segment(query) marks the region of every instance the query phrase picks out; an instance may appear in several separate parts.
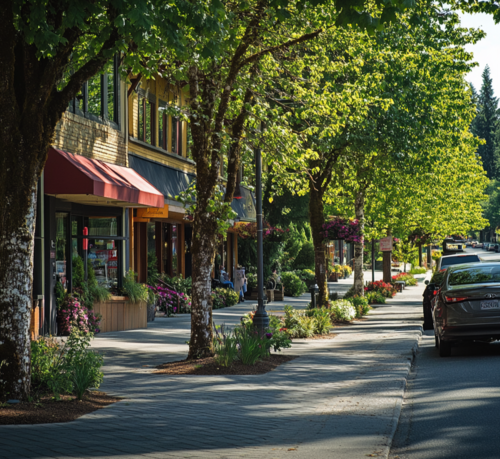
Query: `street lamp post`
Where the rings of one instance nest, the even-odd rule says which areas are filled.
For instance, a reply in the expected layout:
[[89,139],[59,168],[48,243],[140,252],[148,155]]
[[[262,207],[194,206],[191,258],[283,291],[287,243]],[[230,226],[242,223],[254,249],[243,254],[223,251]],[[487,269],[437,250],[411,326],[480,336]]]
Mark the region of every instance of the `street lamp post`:
[[266,310],[266,300],[263,295],[264,287],[263,260],[263,232],[262,209],[262,174],[261,151],[260,147],[256,147],[255,152],[256,190],[257,246],[257,257],[258,303],[257,310],[253,318],[253,322],[262,336],[269,326],[269,317]]

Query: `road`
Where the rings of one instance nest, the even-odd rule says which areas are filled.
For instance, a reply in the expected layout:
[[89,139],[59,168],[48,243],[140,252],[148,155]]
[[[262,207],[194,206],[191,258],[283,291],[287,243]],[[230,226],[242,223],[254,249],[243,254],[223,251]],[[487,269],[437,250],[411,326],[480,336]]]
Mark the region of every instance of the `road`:
[[[451,358],[440,358],[434,344],[433,331],[426,331],[422,338],[407,387],[404,403],[399,424],[389,458],[394,459],[496,459],[500,458],[500,343],[463,345],[453,349]],[[482,259],[490,261],[500,261],[500,254],[468,248],[467,252],[479,253]]]

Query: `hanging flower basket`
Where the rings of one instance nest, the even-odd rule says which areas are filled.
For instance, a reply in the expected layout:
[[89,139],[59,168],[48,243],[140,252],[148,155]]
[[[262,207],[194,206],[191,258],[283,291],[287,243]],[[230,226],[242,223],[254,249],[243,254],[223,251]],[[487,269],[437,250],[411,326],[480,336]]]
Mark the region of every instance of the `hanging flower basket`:
[[363,237],[360,228],[359,221],[355,219],[350,219],[339,217],[334,217],[323,225],[323,235],[325,242],[335,240],[344,240],[347,242],[363,242]]
[[[263,239],[265,239],[278,242],[282,240],[284,234],[290,231],[289,227],[285,230],[277,227],[274,227],[267,222],[263,222]],[[257,224],[253,222],[246,224],[237,226],[236,229],[239,236],[243,239],[257,239]]]

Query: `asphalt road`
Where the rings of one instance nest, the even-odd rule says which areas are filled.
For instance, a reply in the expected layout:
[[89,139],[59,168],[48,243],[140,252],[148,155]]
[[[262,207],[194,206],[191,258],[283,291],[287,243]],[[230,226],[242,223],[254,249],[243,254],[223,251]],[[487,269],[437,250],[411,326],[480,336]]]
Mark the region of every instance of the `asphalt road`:
[[[489,344],[474,343],[453,348],[452,356],[448,358],[440,358],[434,344],[433,331],[427,331],[422,338],[407,387],[403,408],[399,424],[389,457],[393,459],[428,459],[432,458],[447,459],[500,459],[500,342]],[[500,260],[500,254],[479,250],[469,249],[466,251],[479,253],[481,258],[489,261]]]

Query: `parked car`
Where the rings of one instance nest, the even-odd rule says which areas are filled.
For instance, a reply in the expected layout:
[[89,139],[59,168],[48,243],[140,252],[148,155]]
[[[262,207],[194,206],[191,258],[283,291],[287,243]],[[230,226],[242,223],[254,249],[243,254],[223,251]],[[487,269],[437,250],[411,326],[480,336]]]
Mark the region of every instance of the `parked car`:
[[473,263],[481,261],[480,257],[474,253],[468,253],[466,254],[460,254],[443,256],[438,259],[436,263],[436,271],[439,271],[453,265],[468,263]]
[[439,349],[439,355],[443,357],[450,356],[453,345],[460,341],[482,341],[489,342],[500,339],[500,262],[495,262],[488,263],[456,265],[447,269],[436,297],[432,313],[436,345]]
[[443,242],[443,255],[450,255],[455,253],[459,253],[463,252],[465,247],[465,243],[463,241],[459,240],[455,240],[451,238],[446,238]]
[[426,280],[425,282],[426,286],[423,293],[423,313],[424,317],[423,330],[429,330],[433,329],[432,310],[432,301],[437,294],[444,276],[446,269],[442,271],[436,271],[433,275],[430,281]]
[[487,250],[488,248],[489,243],[485,242],[484,244],[483,242],[483,250]]
[[490,243],[487,250],[490,251],[494,251],[495,253],[497,245],[496,243]]
[[483,248],[483,243],[479,242],[475,242],[474,244],[473,242],[473,248]]

